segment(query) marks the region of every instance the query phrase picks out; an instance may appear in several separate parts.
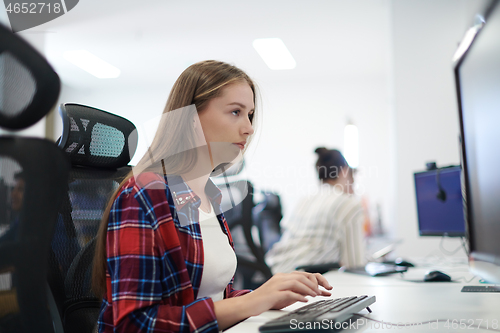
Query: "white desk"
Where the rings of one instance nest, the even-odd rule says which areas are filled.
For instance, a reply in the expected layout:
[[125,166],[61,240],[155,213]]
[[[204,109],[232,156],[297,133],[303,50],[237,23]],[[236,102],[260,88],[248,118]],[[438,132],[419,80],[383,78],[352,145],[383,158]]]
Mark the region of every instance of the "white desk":
[[[392,327],[392,328],[370,321],[359,331],[370,332],[392,331],[421,332],[445,332],[468,331],[487,332],[489,331],[476,329],[480,323],[495,328],[500,332],[500,293],[464,293],[460,291],[464,285],[479,285],[477,278],[467,283],[472,277],[465,266],[459,266],[439,269],[449,274],[454,279],[464,278],[459,282],[455,283],[437,282],[412,282],[404,280],[422,279],[426,271],[435,268],[429,267],[410,269],[404,279],[398,276],[380,277],[372,277],[348,273],[330,272],[324,275],[334,288],[332,292],[333,298],[357,295],[375,295],[377,300],[370,308],[374,312],[368,315],[367,311],[363,309],[362,314],[374,319],[390,323],[400,323],[405,324],[422,322],[432,320],[432,326],[428,324],[406,328]],[[283,310],[268,311],[258,316],[250,318],[226,331],[230,333],[246,332],[258,332],[258,327],[273,318],[283,315],[285,311],[293,310],[303,305],[296,303]],[[459,323],[461,318],[466,327],[460,330]],[[311,298],[310,302],[321,298]],[[447,318],[451,321],[446,324]]]

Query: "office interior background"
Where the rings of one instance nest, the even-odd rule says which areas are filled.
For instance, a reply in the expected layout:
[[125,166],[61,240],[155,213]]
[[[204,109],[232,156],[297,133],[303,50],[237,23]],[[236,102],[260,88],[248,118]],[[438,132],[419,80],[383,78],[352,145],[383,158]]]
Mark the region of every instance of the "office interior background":
[[[162,112],[171,87],[178,76],[186,67],[200,60],[215,59],[231,63],[245,70],[256,81],[260,92],[258,134],[247,152],[245,174],[258,190],[273,191],[280,194],[285,214],[289,214],[302,196],[317,189],[318,183],[314,168],[315,158],[314,149],[319,146],[344,149],[344,127],[351,123],[358,127],[359,141],[358,193],[365,199],[373,225],[379,218],[388,237],[404,240],[397,248],[397,255],[405,257],[424,257],[439,249],[439,238],[418,237],[418,231],[413,172],[425,170],[425,162],[435,161],[440,166],[459,164],[459,126],[456,94],[451,59],[467,28],[473,23],[474,15],[483,12],[489,0],[443,0],[263,1],[179,1],[81,0],[75,8],[55,20],[19,33],[47,57],[61,78],[63,86],[58,103],[81,103],[120,115],[132,121],[139,129],[139,148],[132,162],[136,162],[145,151],[152,132],[150,127]],[[280,37],[296,60],[296,68],[288,70],[270,70],[251,44],[256,38]],[[120,77],[112,79],[98,79],[65,60],[62,54],[73,50],[87,50],[120,69]],[[49,116],[20,134],[57,139],[63,129],[56,106]],[[460,245],[459,239],[449,239],[444,245],[452,249]],[[0,22],[9,23],[3,7],[0,12]]]

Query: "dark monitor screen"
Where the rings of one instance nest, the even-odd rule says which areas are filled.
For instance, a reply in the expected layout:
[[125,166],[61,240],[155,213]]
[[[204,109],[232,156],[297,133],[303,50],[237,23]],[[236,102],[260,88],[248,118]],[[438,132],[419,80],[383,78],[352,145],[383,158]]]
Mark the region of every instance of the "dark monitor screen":
[[469,259],[471,269],[474,273],[491,282],[500,282],[500,174],[499,170],[500,162],[500,7],[497,0],[485,15],[485,27],[475,29],[476,33],[470,36],[467,50],[458,60],[455,67],[455,75],[459,100],[461,133],[462,139],[462,160],[464,175],[467,213],[466,218],[471,253]]
[[[465,236],[465,224],[460,175],[461,171],[461,167],[453,167],[443,169],[414,173],[418,219],[419,230],[420,236],[443,236],[443,235],[460,237]],[[440,191],[445,194],[439,195]]]

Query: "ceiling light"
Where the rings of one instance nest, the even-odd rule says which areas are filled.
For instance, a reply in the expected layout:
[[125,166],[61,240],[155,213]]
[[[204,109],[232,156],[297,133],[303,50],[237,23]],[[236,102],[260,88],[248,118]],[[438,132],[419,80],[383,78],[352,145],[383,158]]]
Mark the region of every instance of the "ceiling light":
[[120,74],[120,70],[112,65],[99,58],[91,53],[85,50],[77,50],[75,51],[66,51],[63,55],[65,59],[84,70],[98,78],[102,79],[107,78],[117,78]]
[[253,41],[253,46],[262,58],[269,68],[275,70],[292,69],[296,67],[296,62],[284,43],[280,38],[266,38],[262,39],[257,39]]

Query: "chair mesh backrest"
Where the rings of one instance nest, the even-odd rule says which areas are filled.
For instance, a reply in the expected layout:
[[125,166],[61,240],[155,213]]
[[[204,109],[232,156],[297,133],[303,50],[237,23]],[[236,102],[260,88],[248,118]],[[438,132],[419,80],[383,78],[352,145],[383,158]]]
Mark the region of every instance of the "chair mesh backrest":
[[95,308],[94,304],[90,305],[84,302],[70,308],[66,317],[65,318],[65,322],[64,331],[72,333],[97,333],[96,318],[98,316],[100,308]]
[[119,116],[101,110],[86,106],[77,104],[62,104],[59,109],[63,122],[63,133],[59,141],[59,145],[71,158],[72,164],[77,165],[98,168],[109,168],[113,169],[127,165],[135,152],[137,145],[137,132],[135,126],[128,120]]
[[56,101],[60,90],[60,82],[58,76],[44,58],[32,47],[26,42],[0,24],[0,126],[12,130],[22,129],[32,125],[38,121],[48,113]]
[[128,164],[135,151],[137,144],[137,133],[133,124],[126,119],[98,109],[78,104],[62,104],[59,108],[63,123],[63,133],[57,144],[70,159],[72,166],[69,179],[67,196],[60,210],[60,218],[54,234],[51,258],[52,273],[49,277],[49,282],[58,304],[65,332],[90,333],[95,329],[101,303],[91,290],[91,278],[96,237],[102,217],[108,202],[120,183],[131,170]]
[[53,255],[49,257],[52,269],[49,281],[57,302],[60,306],[60,311],[65,332],[92,332],[95,327],[101,303],[91,290],[91,278],[96,236],[103,213],[111,196],[125,176],[129,173],[131,167],[124,167],[116,170],[106,169],[83,168],[74,166],[70,172],[67,196],[60,210],[60,218],[57,225],[52,242]]
[[73,169],[70,174],[71,181],[69,185],[69,196],[71,203],[71,210],[65,209],[61,212],[64,220],[71,221],[74,227],[74,234],[78,243],[79,252],[73,256],[72,261],[65,276],[65,293],[67,298],[75,298],[82,299],[94,297],[90,289],[90,271],[93,258],[95,243],[95,238],[97,234],[103,213],[111,196],[118,187],[121,181],[129,172],[131,168],[125,167],[117,170],[111,170]]

